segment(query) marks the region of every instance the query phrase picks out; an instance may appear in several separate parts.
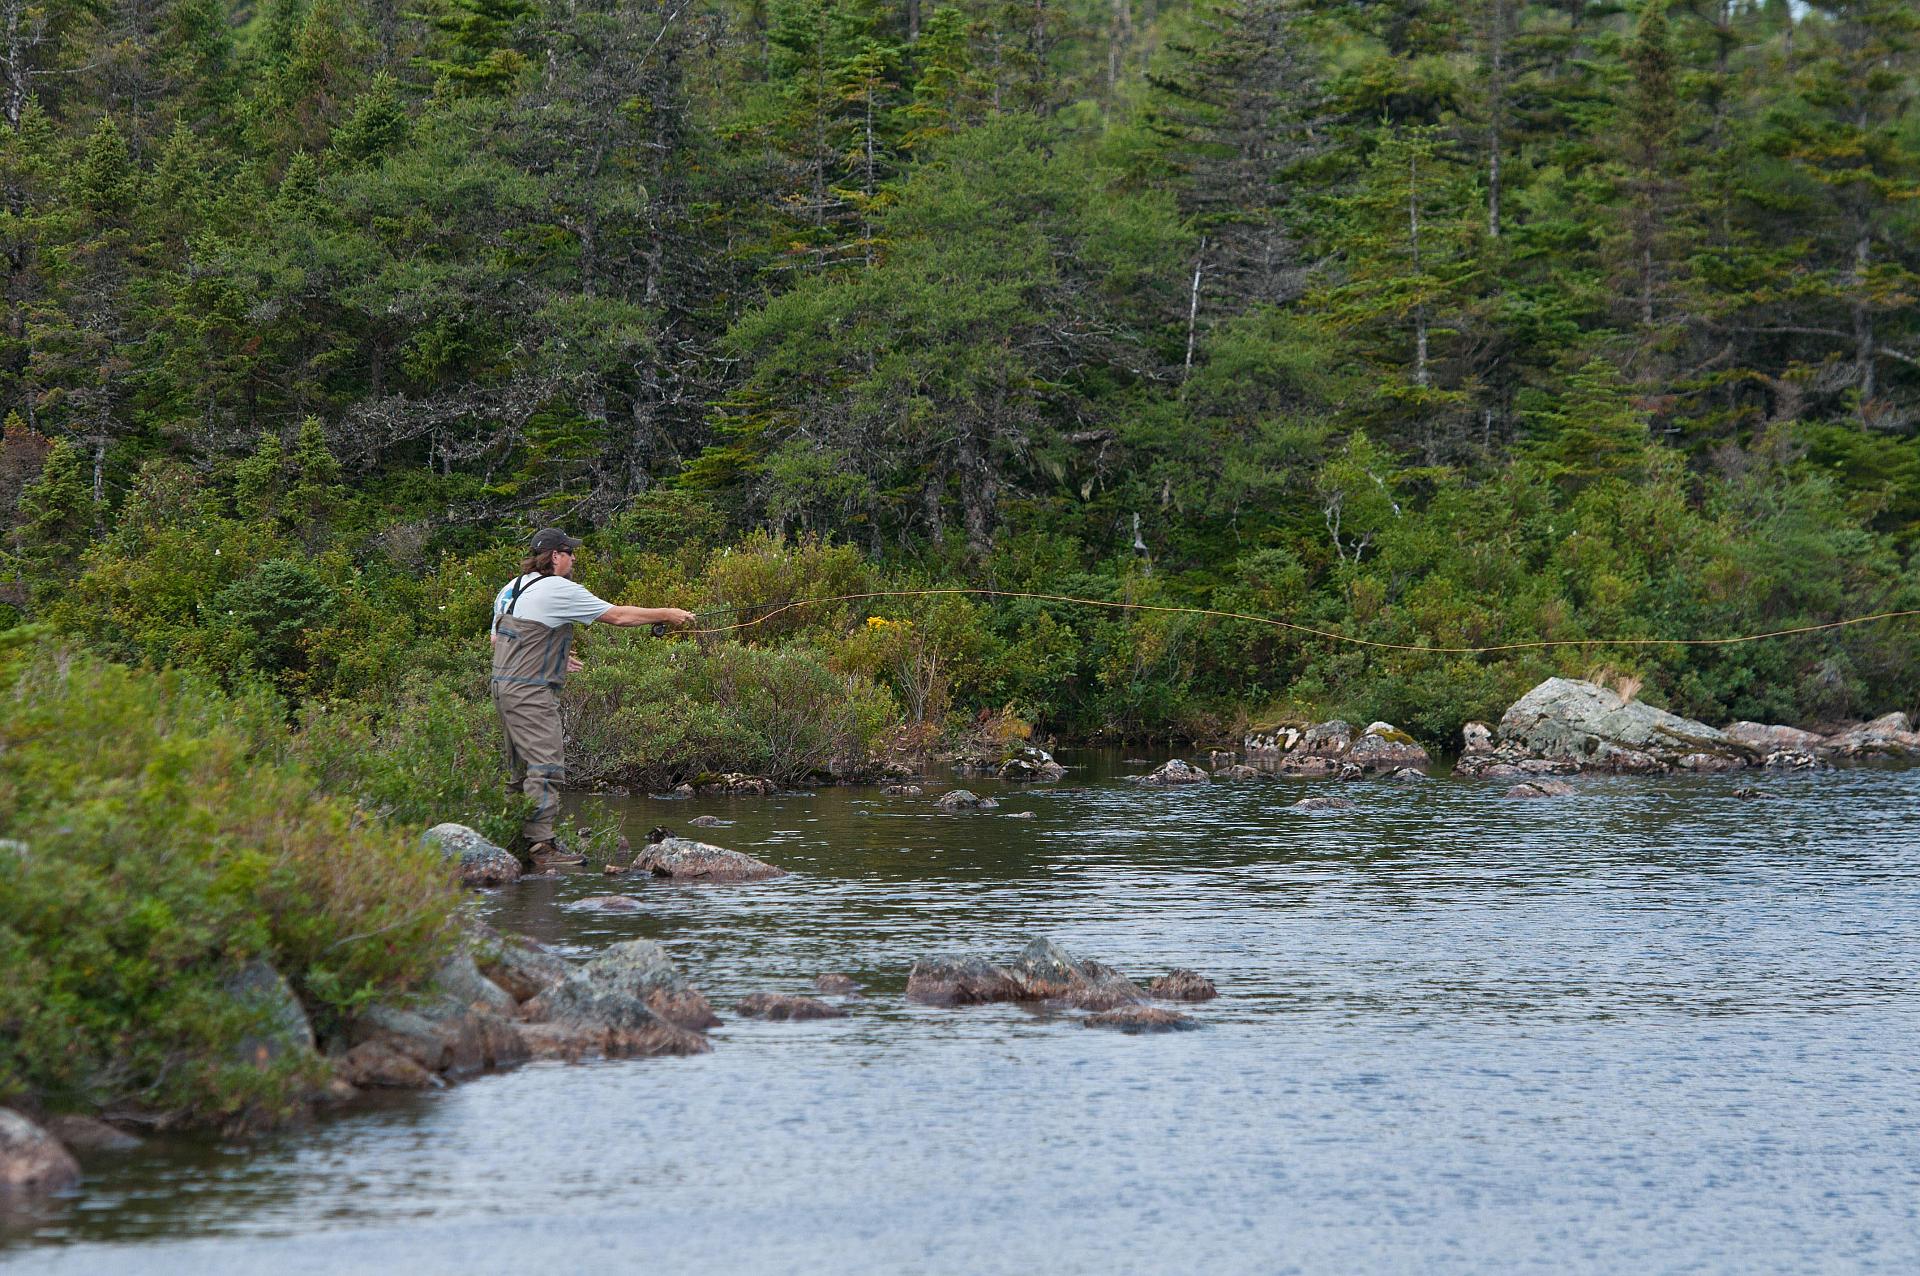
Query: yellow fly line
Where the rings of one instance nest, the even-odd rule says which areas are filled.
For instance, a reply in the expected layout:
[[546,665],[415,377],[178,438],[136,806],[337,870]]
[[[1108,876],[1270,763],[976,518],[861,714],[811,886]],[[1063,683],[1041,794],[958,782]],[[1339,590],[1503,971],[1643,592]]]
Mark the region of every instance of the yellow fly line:
[[771,607],[765,614],[729,625],[672,631],[687,636],[720,635],[753,628],[789,611],[802,607],[883,599],[937,596],[979,596],[1063,603],[1115,610],[1192,615],[1249,622],[1308,636],[1368,648],[1426,654],[1477,655],[1532,649],[1603,646],[1729,646],[1919,616],[1920,609],[1897,610],[1732,637],[1686,638],[1629,637],[1534,640],[1479,646],[1432,646],[1372,640],[1260,615],[1198,607],[1121,602],[1060,595],[979,587],[944,587],[855,593],[794,600]]

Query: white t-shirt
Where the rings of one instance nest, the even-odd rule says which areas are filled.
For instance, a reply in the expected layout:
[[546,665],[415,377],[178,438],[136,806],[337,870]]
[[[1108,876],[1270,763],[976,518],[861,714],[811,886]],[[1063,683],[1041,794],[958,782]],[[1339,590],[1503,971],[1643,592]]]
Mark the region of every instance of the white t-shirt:
[[517,589],[520,597],[513,611],[515,617],[554,627],[569,624],[591,624],[612,606],[567,577],[527,574],[507,583],[497,594],[493,609],[494,624],[489,629],[497,628],[498,619],[504,614]]

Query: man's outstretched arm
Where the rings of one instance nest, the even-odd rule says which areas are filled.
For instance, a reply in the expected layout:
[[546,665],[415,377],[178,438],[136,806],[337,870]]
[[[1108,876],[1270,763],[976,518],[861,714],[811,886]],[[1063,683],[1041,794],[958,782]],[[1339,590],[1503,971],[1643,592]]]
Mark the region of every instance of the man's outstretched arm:
[[685,610],[671,607],[649,608],[616,605],[610,607],[597,618],[597,622],[622,627],[636,627],[662,623],[674,625],[684,625],[694,620],[694,614]]

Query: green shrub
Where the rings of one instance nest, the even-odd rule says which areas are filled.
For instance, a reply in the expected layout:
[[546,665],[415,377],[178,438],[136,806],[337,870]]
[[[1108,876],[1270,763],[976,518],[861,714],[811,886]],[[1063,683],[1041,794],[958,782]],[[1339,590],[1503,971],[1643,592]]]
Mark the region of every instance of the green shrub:
[[881,736],[901,718],[891,694],[862,675],[835,673],[821,652],[801,646],[770,650],[727,643],[707,650],[693,643],[640,641],[598,645],[584,670],[570,678],[563,699],[568,735],[568,773],[573,783],[607,782],[662,787],[704,772],[741,769],[793,784],[815,774],[854,774],[866,769]]
[[0,636],[0,835],[23,847],[0,854],[0,1095],[58,1109],[127,1104],[198,1120],[270,1117],[289,1108],[323,1067],[314,1056],[294,1055],[262,1068],[242,1056],[241,1042],[264,1027],[261,1014],[236,1004],[224,986],[248,962],[263,958],[287,978],[322,1032],[374,998],[403,990],[437,962],[448,940],[459,891],[436,852],[325,792],[297,761],[273,696],[230,696],[189,675],[143,673],[64,650],[26,630]]

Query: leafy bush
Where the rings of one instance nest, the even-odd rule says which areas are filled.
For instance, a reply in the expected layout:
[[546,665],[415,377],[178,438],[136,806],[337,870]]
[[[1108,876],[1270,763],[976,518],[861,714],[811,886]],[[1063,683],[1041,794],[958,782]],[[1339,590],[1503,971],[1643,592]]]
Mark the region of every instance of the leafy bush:
[[862,675],[835,673],[820,652],[803,646],[771,650],[728,644],[706,649],[689,642],[633,642],[598,648],[585,670],[569,679],[563,699],[569,737],[569,778],[576,783],[611,782],[661,787],[705,772],[742,769],[791,784],[815,774],[851,774],[865,770],[880,738],[901,716],[891,694]]
[[459,891],[438,855],[406,834],[325,793],[297,762],[276,701],[268,695],[232,697],[189,675],[144,673],[72,653],[27,630],[0,635],[0,836],[12,840],[0,860],[0,1095],[60,1110],[120,1103],[200,1120],[271,1117],[292,1105],[320,1067],[316,1057],[294,1054],[261,1068],[243,1053],[242,1042],[265,1029],[263,1011],[236,1002],[226,985],[248,962],[263,958],[286,977],[322,1031],[371,999],[406,988],[436,963],[447,941]]

